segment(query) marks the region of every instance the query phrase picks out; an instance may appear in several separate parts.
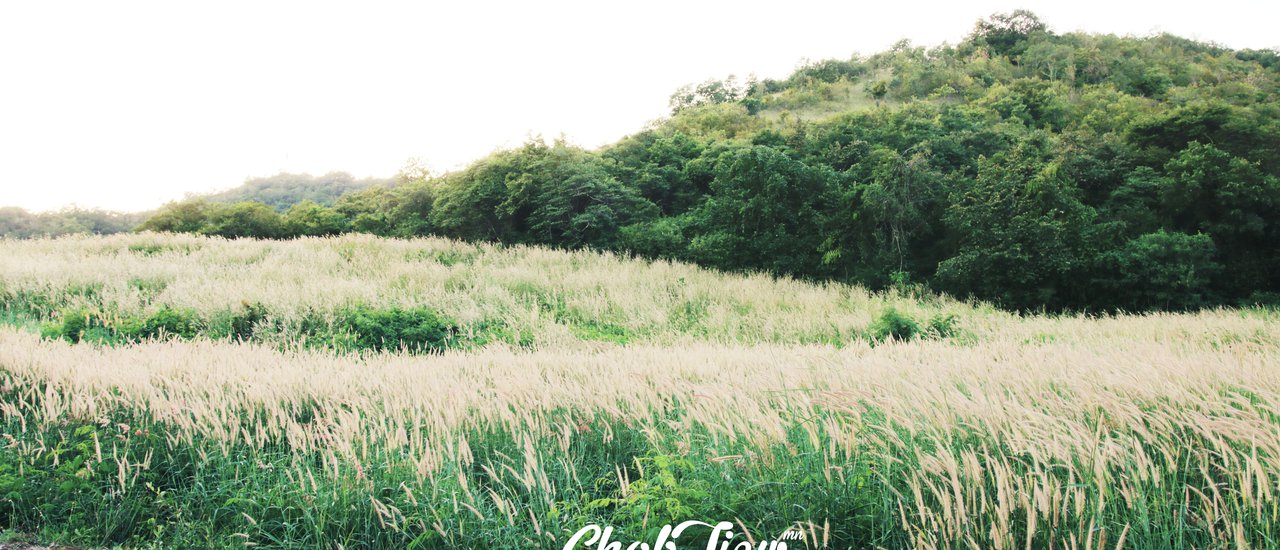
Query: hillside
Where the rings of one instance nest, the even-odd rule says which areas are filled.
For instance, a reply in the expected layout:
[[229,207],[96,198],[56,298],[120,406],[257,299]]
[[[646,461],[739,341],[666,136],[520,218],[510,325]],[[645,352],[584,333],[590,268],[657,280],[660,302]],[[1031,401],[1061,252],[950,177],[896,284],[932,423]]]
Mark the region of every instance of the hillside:
[[268,238],[360,232],[399,237],[434,235],[472,241],[595,249],[690,262],[731,272],[753,270],[881,288],[918,283],[957,296],[970,296],[1016,310],[1089,311],[1185,310],[1223,305],[1275,304],[1280,297],[1280,220],[1273,213],[1280,210],[1280,55],[1273,51],[1234,50],[1165,34],[1141,37],[1055,32],[1035,15],[1022,11],[985,18],[962,43],[923,49],[905,42],[871,56],[807,63],[786,79],[715,79],[681,88],[671,97],[672,115],[601,150],[587,151],[562,142],[534,142],[493,154],[458,172],[409,179],[402,186],[347,193],[331,207],[308,207],[285,217],[266,211],[162,211],[147,229]]
[[283,172],[273,176],[248,178],[242,185],[221,192],[199,195],[194,198],[217,203],[233,203],[247,201],[262,203],[282,212],[296,204],[308,201],[331,207],[343,194],[381,185],[390,185],[394,180],[387,178],[369,178],[358,180],[346,172],[333,172],[319,176]]
[[49,236],[44,226],[103,230],[123,221],[108,213],[69,210],[38,219],[10,210],[28,239],[0,238],[0,541],[37,541],[49,548],[496,549],[1134,549],[1275,548],[1280,530],[1280,191],[1280,53],[1233,50],[1167,35],[1133,37],[1056,32],[1027,11],[984,18],[962,43],[921,49],[904,42],[875,55],[805,63],[786,79],[713,79],[676,90],[668,117],[599,150],[533,140],[444,175],[410,167],[385,185],[340,174],[261,178],[224,194],[169,203],[126,234]]
[[282,212],[297,204],[331,206],[344,194],[380,186],[389,186],[395,183],[393,179],[368,178],[359,180],[344,172],[333,172],[322,176],[282,173],[268,177],[250,178],[241,186],[214,193],[190,196],[186,199],[166,205],[161,211],[132,212],[128,213],[93,209],[69,208],[51,212],[32,213],[17,207],[0,207],[0,238],[25,238],[80,234],[106,235],[132,231],[151,218],[164,215],[166,211],[188,209],[209,210],[207,204],[231,206],[213,208],[220,212],[232,212],[234,204],[246,202],[263,205]]
[[[424,344],[434,350],[504,344],[520,348],[579,347],[593,343],[672,344],[691,341],[757,343],[823,343],[840,346],[885,337],[870,329],[877,315],[891,308],[922,325],[921,337],[934,319],[945,335],[959,336],[962,323],[981,331],[987,317],[1004,318],[1005,314],[932,296],[922,303],[910,295],[878,294],[843,284],[817,284],[762,275],[738,276],[667,261],[650,262],[585,251],[555,251],[537,247],[470,244],[435,238],[401,241],[362,235],[280,242],[145,234],[7,242],[0,260],[0,295],[11,314],[47,324],[55,333],[73,340],[127,341],[150,323],[185,336],[236,337],[272,343],[295,341],[300,333],[319,345],[345,351]],[[442,328],[437,338],[419,341],[360,323],[379,316],[374,312],[389,312],[386,324],[435,324]]]
[[0,238],[22,239],[36,237],[45,237],[72,234],[112,234],[130,231],[152,215],[152,212],[124,213],[91,209],[68,208],[52,212],[33,213],[17,207],[0,207]]

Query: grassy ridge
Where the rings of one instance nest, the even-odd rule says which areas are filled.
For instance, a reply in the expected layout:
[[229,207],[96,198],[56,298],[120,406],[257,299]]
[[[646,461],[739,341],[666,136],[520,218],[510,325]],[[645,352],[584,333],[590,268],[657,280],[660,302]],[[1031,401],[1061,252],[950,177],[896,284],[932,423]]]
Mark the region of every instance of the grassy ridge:
[[[981,315],[1002,316],[989,309],[937,297],[922,300],[905,294],[875,294],[851,285],[811,283],[766,275],[736,276],[667,261],[634,261],[618,255],[559,251],[523,246],[472,245],[444,239],[389,240],[360,235],[278,242],[147,234],[5,242],[0,268],[7,308],[52,324],[51,333],[75,340],[137,340],[165,333],[184,337],[241,338],[286,345],[302,339],[341,350],[407,346],[439,349],[503,343],[523,347],[581,347],[585,343],[776,342],[841,344],[885,336],[872,326],[890,308],[920,325],[925,333],[931,326],[958,334],[963,323]],[[441,334],[422,338],[404,337],[406,328],[430,316]]]

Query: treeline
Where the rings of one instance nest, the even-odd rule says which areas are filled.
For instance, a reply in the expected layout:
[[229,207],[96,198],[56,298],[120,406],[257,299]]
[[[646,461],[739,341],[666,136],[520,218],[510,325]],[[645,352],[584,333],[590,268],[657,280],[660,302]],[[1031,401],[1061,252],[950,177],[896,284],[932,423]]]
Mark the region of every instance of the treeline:
[[[240,186],[216,193],[190,196],[182,201],[173,203],[158,212],[127,213],[97,209],[66,208],[58,211],[34,213],[18,207],[0,207],[0,238],[17,238],[50,237],[72,234],[109,234],[133,231],[141,224],[154,216],[164,219],[167,212],[181,211],[188,215],[198,211],[214,215],[218,212],[230,212],[238,210],[228,207],[220,210],[209,206],[244,202],[261,203],[281,213],[300,203],[331,205],[343,194],[376,186],[393,186],[396,180],[389,178],[375,178],[357,179],[347,172],[332,172],[318,177],[307,174],[283,173],[266,177],[249,178]],[[261,236],[274,235],[286,235],[293,232],[262,233],[259,229],[239,233]],[[243,214],[234,214],[238,218],[251,223],[254,217]],[[178,231],[191,230],[174,228]]]
[[151,213],[124,213],[93,209],[70,208],[57,211],[34,213],[18,207],[0,207],[0,238],[21,238],[44,237],[83,233],[108,234],[131,231],[148,217]]
[[[463,239],[623,251],[647,257],[681,259],[727,270],[762,270],[801,277],[850,281],[874,287],[918,285],[1020,309],[1147,310],[1280,301],[1280,57],[1273,51],[1236,51],[1166,35],[1143,38],[1053,33],[1032,14],[1019,11],[982,20],[964,43],[925,50],[904,42],[877,56],[810,63],[785,80],[711,81],[676,92],[671,118],[596,152],[534,140],[517,149],[498,152],[460,171],[347,193],[329,207],[307,201],[279,214],[265,204],[175,204],[142,225],[146,229],[274,238],[358,231],[390,236],[441,235]],[[842,114],[816,119],[803,117],[804,105],[842,101],[851,107]]]

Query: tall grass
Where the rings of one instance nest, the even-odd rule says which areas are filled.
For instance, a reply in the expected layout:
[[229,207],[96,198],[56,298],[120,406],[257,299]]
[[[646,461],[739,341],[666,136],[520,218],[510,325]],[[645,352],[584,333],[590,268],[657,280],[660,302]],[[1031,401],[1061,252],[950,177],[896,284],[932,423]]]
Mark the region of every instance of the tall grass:
[[[469,308],[507,316],[536,335],[535,346],[493,345],[421,356],[391,350],[356,354],[227,339],[148,339],[105,346],[50,339],[20,327],[0,328],[0,527],[79,544],[158,543],[176,547],[369,548],[558,548],[585,524],[615,525],[624,541],[651,539],[662,525],[690,519],[730,521],[755,542],[798,528],[809,548],[1266,548],[1280,545],[1280,329],[1273,311],[1252,310],[1108,317],[1018,317],[943,299],[925,304],[842,286],[724,275],[680,265],[636,262],[612,256],[357,237],[277,243],[150,236],[0,243],[6,293],[48,291],[67,303],[143,311],[161,304],[208,313],[249,298],[286,317],[309,308],[438,304],[462,319]],[[889,305],[920,320],[941,311],[962,315],[969,338],[811,342],[806,332],[869,324]],[[586,325],[545,320],[526,295],[556,296],[585,321],[606,318],[640,336],[625,343],[581,340],[567,329]],[[706,313],[682,329],[669,315],[698,295]],[[167,284],[141,302],[127,280],[160,277]],[[538,290],[524,295],[517,284],[532,281]]]
[[98,312],[109,323],[119,318],[147,319],[161,309],[191,313],[211,325],[243,315],[247,307],[260,308],[259,336],[290,341],[320,325],[331,325],[350,308],[410,310],[429,307],[457,324],[462,332],[502,332],[506,341],[530,347],[584,346],[583,341],[647,343],[718,342],[840,343],[859,338],[880,311],[890,305],[922,319],[941,313],[955,313],[962,321],[975,315],[973,306],[940,298],[927,303],[905,296],[874,294],[855,286],[812,283],[763,275],[735,276],[668,261],[639,261],[611,254],[560,251],[521,246],[475,245],[440,239],[391,240],[362,235],[277,242],[181,236],[119,235],[0,242],[0,296],[52,320],[67,312]]

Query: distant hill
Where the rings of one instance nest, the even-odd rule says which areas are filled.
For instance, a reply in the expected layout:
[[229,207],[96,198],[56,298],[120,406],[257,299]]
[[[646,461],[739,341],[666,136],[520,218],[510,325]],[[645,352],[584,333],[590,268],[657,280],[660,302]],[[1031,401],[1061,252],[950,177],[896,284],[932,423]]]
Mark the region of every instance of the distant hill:
[[283,172],[272,176],[247,179],[241,186],[216,193],[194,197],[217,203],[229,203],[252,201],[266,204],[279,211],[287,210],[290,206],[308,200],[327,206],[334,204],[339,197],[348,192],[361,190],[377,185],[390,185],[394,180],[390,178],[380,179],[376,178],[356,179],[350,174],[345,172],[332,172],[319,176]]
[[154,212],[125,213],[93,209],[70,208],[52,212],[33,213],[18,207],[0,207],[0,238],[25,238],[85,233],[100,234],[110,234],[130,231],[144,220],[151,216]]
[[[320,176],[306,174],[280,173],[273,176],[250,178],[238,187],[206,195],[192,195],[180,202],[200,201],[223,204],[246,202],[263,203],[278,211],[284,211],[295,204],[309,200],[324,206],[331,206],[344,194],[382,185],[392,186],[395,180],[391,178],[376,178],[356,179],[347,172],[331,172]],[[48,212],[31,212],[19,207],[0,207],[0,238],[27,238],[79,234],[111,234],[131,231],[157,212],[151,211],[129,213],[94,209],[69,208]]]

